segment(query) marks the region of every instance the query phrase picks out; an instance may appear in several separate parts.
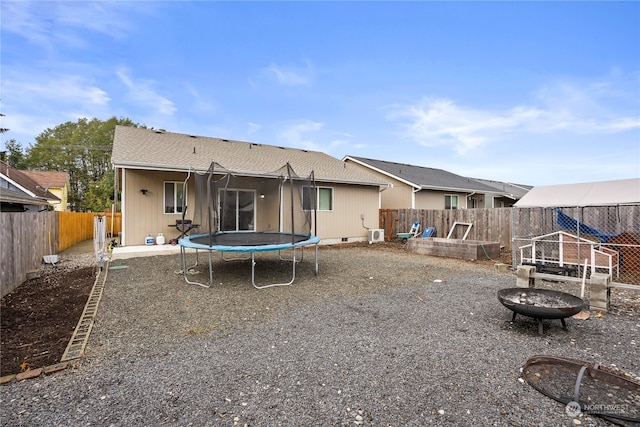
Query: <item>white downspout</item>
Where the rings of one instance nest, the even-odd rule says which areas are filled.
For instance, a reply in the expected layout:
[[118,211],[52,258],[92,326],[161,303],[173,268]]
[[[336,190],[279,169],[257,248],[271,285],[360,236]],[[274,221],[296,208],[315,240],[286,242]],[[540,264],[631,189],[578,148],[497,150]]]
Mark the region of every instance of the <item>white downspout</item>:
[[412,207],[411,207],[412,209],[416,209],[416,199],[415,197],[416,193],[417,193],[422,190],[422,187],[418,187],[420,188],[414,188],[412,191],[412,202],[411,200]]
[[469,198],[476,194],[478,192],[474,191],[471,193],[466,195],[465,198],[465,209],[468,209],[468,202]]

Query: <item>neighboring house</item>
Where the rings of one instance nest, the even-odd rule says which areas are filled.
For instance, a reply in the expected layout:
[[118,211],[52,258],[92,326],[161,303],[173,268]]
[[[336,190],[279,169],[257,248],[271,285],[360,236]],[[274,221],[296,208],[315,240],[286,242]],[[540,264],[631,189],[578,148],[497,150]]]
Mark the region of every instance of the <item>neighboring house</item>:
[[[48,210],[48,208],[40,204],[40,201],[45,200],[47,204],[52,206],[62,201],[45,188],[41,187],[36,181],[22,171],[14,168],[8,165],[4,162],[0,160],[0,188],[10,190],[24,195],[29,198],[35,199],[36,202],[31,204],[24,204],[24,210],[33,211],[37,211]],[[10,195],[15,196],[15,194]]]
[[321,152],[215,138],[197,136],[122,126],[116,126],[112,157],[117,187],[121,193],[122,245],[143,245],[148,234],[162,233],[168,241],[179,234],[172,224],[182,217],[181,195],[186,192],[187,220],[190,214],[188,207],[194,206],[195,190],[191,184],[184,190],[184,182],[189,172],[205,172],[213,162],[238,176],[246,177],[244,188],[233,189],[253,198],[256,231],[277,230],[278,224],[265,217],[268,207],[278,200],[278,181],[271,173],[289,163],[298,176],[309,176],[313,171],[317,188],[317,234],[325,244],[367,240],[367,227],[377,228],[381,192],[389,186],[389,182],[352,164],[347,164]]
[[484,207],[511,207],[534,187],[531,186],[497,181],[474,178],[474,180],[489,186],[495,188],[495,193],[489,193],[489,196],[492,200],[492,205],[488,206],[486,202]]
[[66,211],[68,204],[68,198],[70,186],[68,173],[64,172],[42,171],[23,170],[21,171],[37,182],[40,187],[47,189],[58,198],[60,202],[53,203],[53,209],[57,211]]
[[0,212],[19,212],[43,210],[49,204],[47,200],[43,198],[32,197],[22,192],[8,189],[0,186]]
[[375,173],[382,179],[390,181],[393,186],[381,194],[381,208],[386,209],[452,209],[485,208],[511,206],[516,199],[521,196],[526,187],[491,181],[483,181],[462,176],[440,169],[404,164],[353,156],[346,156],[342,159],[346,164],[355,165],[365,170]]

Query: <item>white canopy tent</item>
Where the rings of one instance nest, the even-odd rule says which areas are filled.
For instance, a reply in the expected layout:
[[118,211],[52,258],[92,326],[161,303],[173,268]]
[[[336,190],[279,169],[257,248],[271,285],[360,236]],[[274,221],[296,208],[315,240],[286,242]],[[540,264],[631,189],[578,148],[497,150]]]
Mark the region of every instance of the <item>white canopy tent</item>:
[[573,207],[596,206],[604,206],[634,204],[640,204],[640,178],[560,185],[538,186],[534,187],[513,206],[520,208],[529,207]]

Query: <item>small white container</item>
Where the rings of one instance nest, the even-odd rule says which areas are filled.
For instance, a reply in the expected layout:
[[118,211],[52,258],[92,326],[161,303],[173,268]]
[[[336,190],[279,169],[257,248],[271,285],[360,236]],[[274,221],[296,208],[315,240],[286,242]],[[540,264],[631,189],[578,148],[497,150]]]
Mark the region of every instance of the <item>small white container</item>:
[[165,243],[165,238],[163,235],[163,233],[158,233],[157,237],[156,238],[156,244],[159,245],[164,245]]
[[148,245],[153,245],[155,244],[155,240],[153,236],[149,233],[145,239],[145,244]]

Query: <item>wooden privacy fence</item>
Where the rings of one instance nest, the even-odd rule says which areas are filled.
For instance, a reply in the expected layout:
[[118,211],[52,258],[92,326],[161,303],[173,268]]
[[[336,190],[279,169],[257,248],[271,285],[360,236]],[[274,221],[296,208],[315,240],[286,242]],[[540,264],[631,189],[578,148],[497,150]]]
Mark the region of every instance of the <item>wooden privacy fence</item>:
[[[107,216],[107,232],[114,235],[121,231],[121,214],[117,213],[113,214],[113,223],[111,213],[86,213],[47,211],[43,212],[0,212],[0,292],[2,297],[26,280],[27,272],[38,269],[43,262],[43,255],[56,254],[82,241],[93,238],[94,219],[96,215]],[[49,242],[49,235],[51,240],[51,246]]]
[[51,234],[52,252],[56,253],[58,245],[58,214],[54,211],[39,212],[0,213],[0,288],[2,297],[25,281],[27,272],[38,268],[43,263],[43,256],[50,253],[49,244],[49,233]]
[[[397,220],[395,224],[395,232],[388,237],[395,240],[397,232],[408,232],[415,221],[420,221],[422,231],[427,227],[436,227],[436,237],[445,238],[455,222],[468,223],[472,224],[467,240],[498,242],[503,250],[511,251],[511,222],[512,208],[489,208],[485,209],[459,209],[437,210],[413,209],[397,209]],[[384,211],[385,218],[393,218],[393,214],[386,211],[390,210],[381,210],[381,219]],[[452,238],[461,238],[462,236],[453,235]],[[387,226],[393,225],[387,220]],[[385,235],[388,233],[385,226]]]
[[88,213],[66,212],[60,212],[59,223],[59,251],[63,251],[68,248],[82,241],[93,238],[94,226],[94,216],[106,216],[107,236],[116,236],[121,230],[121,213]]

